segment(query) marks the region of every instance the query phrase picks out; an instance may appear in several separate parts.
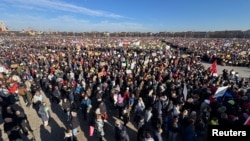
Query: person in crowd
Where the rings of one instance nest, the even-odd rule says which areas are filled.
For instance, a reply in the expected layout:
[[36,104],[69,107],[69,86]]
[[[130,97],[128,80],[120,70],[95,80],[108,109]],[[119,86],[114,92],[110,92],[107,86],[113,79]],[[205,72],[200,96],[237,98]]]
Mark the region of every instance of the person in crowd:
[[196,141],[197,139],[197,133],[195,131],[195,121],[192,119],[190,119],[189,122],[189,124],[185,127],[184,128],[183,134],[182,135],[183,141]]
[[33,102],[33,106],[36,107],[38,106],[38,108],[40,104],[43,103],[43,97],[40,91],[38,90],[37,89],[34,95],[32,100]]
[[152,136],[150,132],[146,132],[146,134],[142,141],[155,141]]
[[129,110],[133,112],[134,110],[135,103],[136,101],[135,95],[133,92],[129,98],[128,104]]
[[77,139],[74,135],[73,137],[73,134],[72,130],[68,129],[66,129],[64,133],[65,133],[64,140],[65,141],[77,141]]
[[128,107],[125,107],[123,110],[122,116],[122,120],[124,124],[122,125],[127,126],[128,121],[129,123],[130,117],[130,111]]
[[[82,96],[81,95],[83,91],[83,86],[82,88],[81,84],[77,83],[76,85],[77,85],[75,88],[75,93],[74,91],[75,97],[74,96],[75,100],[75,101],[78,107],[82,106],[81,105]],[[75,74],[72,72],[71,72],[71,73]]]
[[62,104],[62,108],[64,112],[65,114],[66,112],[67,117],[67,121],[70,121],[71,117],[70,113],[71,111],[71,105],[70,101],[66,98],[64,98]]
[[43,103],[40,103],[38,111],[38,113],[40,116],[43,122],[44,127],[47,127],[48,125],[49,120],[50,116],[50,112],[49,108],[45,102],[41,102]]
[[92,103],[90,102],[92,102],[88,95],[86,94],[82,97],[84,97],[81,102],[81,106],[83,115],[83,119],[86,120],[87,120],[87,116],[89,113],[92,107]]
[[197,120],[195,122],[195,131],[197,135],[197,138],[205,138],[206,134],[206,125],[201,117],[197,118]]
[[22,140],[22,138],[20,134],[20,128],[17,124],[13,119],[14,118],[8,117],[10,118],[5,118],[4,121],[4,126],[3,124],[4,132],[8,135],[8,139],[11,141],[20,140]]
[[17,110],[15,112],[15,117],[14,115],[15,120],[18,124],[22,131],[26,136],[30,133],[28,132],[32,133],[34,131],[32,130],[26,115],[23,111]]
[[147,128],[151,126],[149,126],[150,124],[150,122],[153,115],[152,111],[152,107],[148,107],[145,111],[145,116],[144,114],[145,122]]
[[117,106],[118,112],[118,116],[121,120],[122,117],[122,114],[125,103],[124,105],[124,99],[121,94],[118,94],[116,108]]
[[56,104],[59,104],[61,101],[61,96],[62,98],[61,92],[62,91],[60,91],[58,86],[55,86],[53,91],[52,94],[53,99],[52,97],[53,101],[55,101]]
[[161,127],[156,128],[158,129],[153,129],[153,137],[155,141],[163,141],[163,139],[162,135],[163,131]]
[[123,125],[122,125],[121,121],[117,120],[115,122],[115,129],[114,127],[115,133],[115,140],[118,141],[129,141],[130,139],[129,140],[129,135],[128,134],[125,126]]
[[168,132],[169,130],[168,137],[168,141],[176,141],[178,133],[179,133],[180,127],[179,129],[178,117],[174,117],[176,118],[173,118],[171,122],[169,123]]
[[80,124],[78,116],[76,112],[75,111],[71,111],[71,115],[70,128],[71,126],[73,136],[76,136],[77,135],[79,131],[78,132],[78,128]]
[[18,91],[18,95],[20,95],[23,99],[27,107],[29,107],[32,103],[30,93],[28,95],[27,93],[24,85],[20,85]]
[[143,99],[140,97],[139,97],[137,105],[136,104],[135,109],[136,113],[140,114],[144,111],[145,107],[145,105]]
[[101,141],[104,139],[105,132],[104,129],[104,121],[101,115],[102,114],[97,114],[96,116],[95,125],[97,129],[98,135]]
[[25,99],[28,101],[25,101],[27,106],[31,104],[32,104],[32,94],[31,89],[33,81],[32,79],[28,79],[25,77],[24,85],[25,91]]

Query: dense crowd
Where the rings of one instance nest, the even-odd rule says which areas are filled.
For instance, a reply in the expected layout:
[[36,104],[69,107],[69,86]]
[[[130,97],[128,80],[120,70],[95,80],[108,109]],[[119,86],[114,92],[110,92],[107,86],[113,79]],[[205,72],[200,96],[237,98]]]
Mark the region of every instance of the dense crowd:
[[204,61],[208,62],[212,62],[216,59],[218,63],[218,64],[222,65],[237,66],[245,66],[249,67],[250,63],[250,44],[249,39],[225,39],[221,38],[215,39],[206,38],[198,39],[191,39],[193,38],[186,39],[180,38],[182,39],[172,39],[171,42],[175,45],[181,47],[187,51],[187,52],[195,54],[196,56],[200,56]]
[[[15,140],[21,137],[20,133],[26,135],[33,132],[22,108],[17,104],[19,100],[24,100],[27,106],[33,106],[41,118],[45,127],[49,125],[50,109],[44,101],[43,93],[54,103],[60,105],[67,118],[68,126],[65,132],[65,140],[76,140],[80,124],[79,120],[86,120],[90,127],[89,135],[93,137],[93,132],[103,140],[106,134],[104,128],[112,113],[119,119],[115,122],[114,137],[116,141],[123,141],[136,140],[127,133],[127,122],[133,123],[137,130],[137,141],[163,141],[166,136],[168,141],[176,141],[179,134],[182,141],[192,141],[205,138],[207,125],[243,125],[250,115],[250,96],[248,80],[244,78],[240,79],[234,70],[224,70],[221,75],[216,75],[202,65],[200,55],[208,52],[208,46],[203,46],[207,40],[192,49],[190,44],[188,50],[197,51],[188,55],[182,54],[179,48],[173,48],[159,39],[150,38],[141,41],[145,46],[149,43],[156,46],[151,48],[133,47],[122,47],[118,44],[123,40],[115,39],[90,39],[71,37],[34,38],[22,37],[9,40],[1,50],[1,75],[0,80],[1,88],[0,92],[1,98],[1,114],[3,118],[4,130],[10,140]],[[218,88],[223,86],[229,86],[224,96],[214,97]],[[79,111],[82,112],[83,118],[79,118]],[[108,109],[114,109],[111,114]],[[225,48],[220,48],[222,52]],[[241,51],[247,49],[243,47]]]

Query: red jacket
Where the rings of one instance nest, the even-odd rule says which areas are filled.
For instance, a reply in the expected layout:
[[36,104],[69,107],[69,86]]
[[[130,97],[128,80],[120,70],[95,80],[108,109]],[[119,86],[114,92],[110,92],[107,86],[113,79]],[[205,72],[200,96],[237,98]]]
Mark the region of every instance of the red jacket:
[[16,83],[14,83],[13,86],[8,87],[8,90],[10,94],[14,94],[18,89],[18,84]]
[[130,97],[128,92],[124,92],[123,95],[124,100],[129,100]]

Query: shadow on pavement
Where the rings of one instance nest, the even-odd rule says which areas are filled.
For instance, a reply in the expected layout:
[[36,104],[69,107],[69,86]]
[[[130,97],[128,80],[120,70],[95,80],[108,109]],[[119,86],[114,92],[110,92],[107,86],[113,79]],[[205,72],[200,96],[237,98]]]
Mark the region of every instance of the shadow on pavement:
[[41,141],[50,141],[52,139],[56,141],[63,141],[64,139],[64,133],[65,129],[64,128],[59,126],[53,118],[50,118],[49,123],[50,124],[46,127],[45,128],[42,124],[40,127],[40,135]]

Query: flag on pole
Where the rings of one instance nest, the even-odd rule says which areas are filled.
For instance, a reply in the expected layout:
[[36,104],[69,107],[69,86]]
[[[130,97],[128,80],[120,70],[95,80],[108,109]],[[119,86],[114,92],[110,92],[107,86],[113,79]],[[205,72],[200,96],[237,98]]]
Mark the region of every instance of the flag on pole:
[[223,96],[227,90],[228,88],[228,86],[223,86],[225,87],[219,87],[215,93],[213,97],[213,98],[217,98]]
[[250,125],[250,115],[244,123],[244,125]]
[[187,88],[186,84],[184,84],[183,93],[184,97],[184,101],[186,101],[187,97]]
[[211,66],[210,69],[211,72],[213,73],[217,73],[217,60],[214,60],[214,61]]

